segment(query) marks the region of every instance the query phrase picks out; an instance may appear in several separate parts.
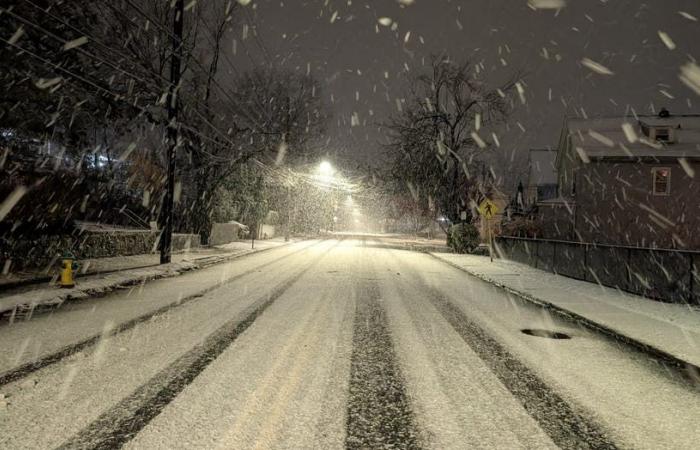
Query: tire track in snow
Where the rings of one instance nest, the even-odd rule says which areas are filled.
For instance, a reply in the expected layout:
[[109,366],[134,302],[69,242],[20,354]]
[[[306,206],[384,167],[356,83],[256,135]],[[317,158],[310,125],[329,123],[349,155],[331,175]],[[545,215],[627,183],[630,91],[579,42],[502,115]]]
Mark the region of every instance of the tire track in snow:
[[563,449],[617,449],[615,445],[597,423],[574,408],[555,392],[527,366],[521,362],[496,340],[488,335],[486,331],[470,319],[454,304],[436,289],[421,283],[421,289],[427,291],[429,300],[465,342],[486,364],[509,391],[522,405],[528,413],[550,437],[554,443]]
[[[463,311],[441,292],[424,281],[422,274],[417,274],[411,283],[418,292],[423,292],[433,305],[464,341],[484,362],[527,412],[550,437],[555,444],[563,449],[618,449],[598,423],[579,412],[554,391],[532,370],[519,360],[475,322],[469,319]],[[401,259],[392,250],[391,255],[396,262],[401,263]]]
[[379,288],[376,282],[363,280],[358,280],[355,317],[353,333],[346,429],[346,448],[353,449],[380,448],[395,448],[416,449],[420,448],[414,423],[414,417],[405,391],[404,382],[396,356],[388,327],[386,313],[381,303]]
[[41,369],[56,363],[97,343],[103,338],[113,336],[132,329],[138,325],[166,312],[197,299],[208,293],[260,270],[260,269],[279,262],[298,254],[322,242],[317,241],[302,248],[281,256],[261,265],[252,268],[196,293],[172,303],[117,325],[106,333],[97,334],[61,349],[55,352],[0,374],[0,387],[25,377]]
[[148,382],[99,417],[75,436],[60,446],[59,449],[87,448],[92,449],[107,449],[120,448],[137,434],[154,418],[212,362],[222,353],[271,305],[305,274],[320,262],[322,258],[341,241],[337,242],[327,249],[309,265],[300,270],[294,275],[278,285],[270,292],[257,300],[241,314],[228,322],[206,338],[203,343],[195,347],[157,374]]

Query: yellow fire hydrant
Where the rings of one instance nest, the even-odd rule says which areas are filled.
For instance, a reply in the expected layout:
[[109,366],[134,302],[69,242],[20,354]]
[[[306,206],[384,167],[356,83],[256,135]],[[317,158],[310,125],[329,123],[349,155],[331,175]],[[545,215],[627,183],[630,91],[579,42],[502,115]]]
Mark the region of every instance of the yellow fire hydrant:
[[65,252],[62,258],[62,269],[60,279],[60,286],[63,288],[71,288],[75,286],[74,277],[73,272],[78,268],[78,264],[74,261],[75,257],[71,252]]

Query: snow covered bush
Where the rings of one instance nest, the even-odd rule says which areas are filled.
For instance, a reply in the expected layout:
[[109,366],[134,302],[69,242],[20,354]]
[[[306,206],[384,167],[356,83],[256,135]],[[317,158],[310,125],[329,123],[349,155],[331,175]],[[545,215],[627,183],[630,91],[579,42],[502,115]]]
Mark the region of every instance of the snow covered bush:
[[458,253],[467,253],[472,251],[478,247],[480,239],[478,230],[473,224],[467,223],[460,223],[462,224],[457,224],[450,227],[448,237],[448,243],[453,250]]

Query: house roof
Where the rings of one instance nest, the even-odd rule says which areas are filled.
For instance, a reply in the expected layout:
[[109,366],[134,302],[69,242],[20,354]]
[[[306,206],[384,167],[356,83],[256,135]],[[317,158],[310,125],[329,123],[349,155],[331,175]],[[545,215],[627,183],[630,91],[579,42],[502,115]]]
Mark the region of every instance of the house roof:
[[[582,119],[567,119],[565,128],[571,140],[572,149],[577,152],[581,159],[595,159],[618,158],[628,159],[651,158],[679,158],[700,159],[700,115],[672,115],[667,117],[653,116],[621,117],[613,117]],[[660,127],[672,129],[673,143],[665,143],[654,141],[644,133],[644,128],[657,128]]]
[[528,160],[529,173],[528,186],[535,186],[545,184],[557,184],[557,177],[555,164],[557,153],[556,149],[530,149]]

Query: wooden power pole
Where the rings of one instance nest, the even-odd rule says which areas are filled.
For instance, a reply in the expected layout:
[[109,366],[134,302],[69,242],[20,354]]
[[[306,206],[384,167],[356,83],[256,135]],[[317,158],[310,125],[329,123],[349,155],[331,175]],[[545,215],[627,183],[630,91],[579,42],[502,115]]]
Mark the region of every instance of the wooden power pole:
[[184,0],[176,0],[173,25],[172,48],[170,75],[171,80],[167,100],[168,124],[167,137],[168,143],[167,162],[168,160],[167,189],[165,200],[164,221],[160,244],[160,264],[166,264],[171,262],[172,241],[174,209],[175,165],[175,159],[179,133],[177,121],[178,120],[179,102],[177,97],[181,74],[181,64],[183,49],[183,30]]

